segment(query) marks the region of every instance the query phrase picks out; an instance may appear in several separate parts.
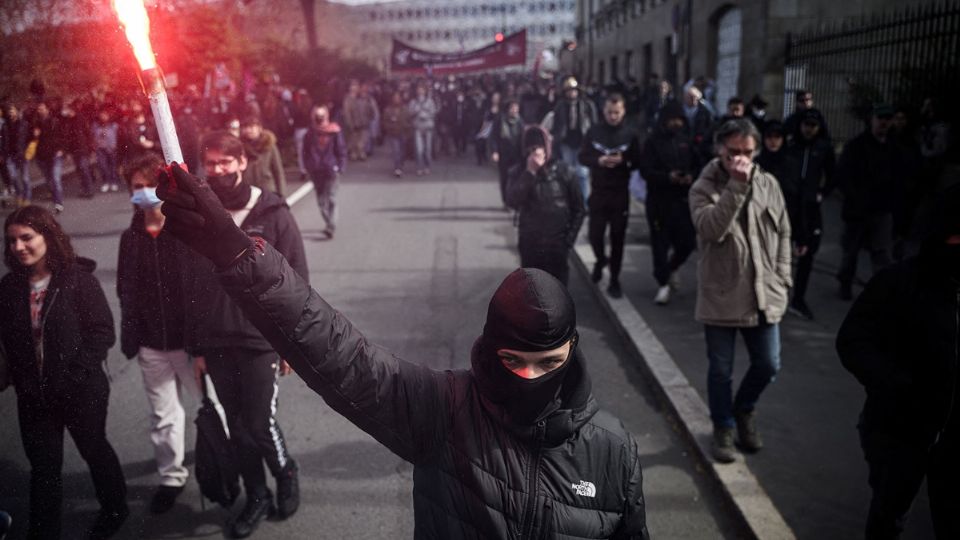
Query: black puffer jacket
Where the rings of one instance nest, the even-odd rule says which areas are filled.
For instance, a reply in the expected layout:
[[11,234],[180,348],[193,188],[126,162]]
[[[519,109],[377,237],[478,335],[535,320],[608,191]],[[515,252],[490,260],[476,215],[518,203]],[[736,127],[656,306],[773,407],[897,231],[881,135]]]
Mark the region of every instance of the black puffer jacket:
[[[205,259],[198,262],[198,270],[186,279],[184,293],[188,303],[185,316],[186,350],[194,355],[204,355],[209,349],[242,348],[265,352],[274,349],[252,324],[219,284],[214,273],[214,265]],[[240,227],[248,235],[261,238],[272,244],[287,259],[298,274],[307,280],[309,276],[302,238],[296,222],[284,200],[271,192],[263,191],[259,199]]]
[[220,272],[221,283],[253,323],[314,391],[321,395],[329,405],[402,458],[414,464],[415,539],[542,538],[647,538],[638,445],[614,417],[598,410],[581,359],[570,366],[561,407],[534,426],[514,426],[507,412],[486,397],[476,367],[479,357],[474,351],[474,371],[436,371],[400,359],[369,342],[345,317],[329,306],[268,244],[249,252],[233,267]]
[[519,210],[519,248],[534,247],[565,250],[572,246],[583,222],[585,214],[582,192],[573,173],[565,163],[557,160],[550,160],[534,176],[524,167],[522,171],[514,170],[506,194],[506,205]]
[[[960,427],[960,290],[960,256],[950,260],[945,249],[945,214],[941,214],[937,231],[925,241],[918,256],[884,270],[873,278],[851,308],[838,333],[837,350],[844,365],[865,388],[867,395],[860,426],[868,442],[876,435],[921,448],[928,448],[949,429],[955,438]],[[944,204],[953,220],[952,234],[960,234],[960,185],[952,190],[952,200]]]
[[20,398],[54,403],[94,377],[106,378],[101,365],[115,341],[113,318],[99,281],[92,275],[97,263],[80,257],[74,265],[52,276],[46,295],[41,316],[43,323],[43,368],[42,379],[38,370],[30,317],[29,294],[30,287],[26,275],[9,272],[0,282],[0,338],[6,351],[10,376]]
[[145,229],[143,211],[136,211],[130,226],[121,236],[117,272],[117,289],[121,310],[121,349],[126,358],[133,358],[142,346],[158,350],[174,350],[185,348],[184,329],[185,312],[184,281],[198,272],[202,259],[164,230],[154,239]]

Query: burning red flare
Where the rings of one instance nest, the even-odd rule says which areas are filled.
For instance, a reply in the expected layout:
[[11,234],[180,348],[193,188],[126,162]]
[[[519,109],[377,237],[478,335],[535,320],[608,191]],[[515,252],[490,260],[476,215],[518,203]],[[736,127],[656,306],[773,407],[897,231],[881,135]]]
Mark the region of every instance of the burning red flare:
[[142,71],[157,67],[156,59],[149,38],[149,18],[143,0],[111,0],[111,6],[116,13]]

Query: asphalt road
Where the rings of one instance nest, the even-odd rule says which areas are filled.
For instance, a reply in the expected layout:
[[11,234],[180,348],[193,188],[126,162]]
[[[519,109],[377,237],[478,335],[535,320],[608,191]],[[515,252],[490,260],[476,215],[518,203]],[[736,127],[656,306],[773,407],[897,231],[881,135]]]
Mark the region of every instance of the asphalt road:
[[[340,225],[335,239],[327,241],[312,193],[293,207],[307,250],[312,285],[373,340],[403,357],[439,369],[467,368],[469,349],[481,330],[488,299],[503,277],[518,265],[512,216],[501,209],[494,172],[461,161],[441,160],[430,177],[394,179],[388,175],[388,166],[383,158],[349,168],[340,191]],[[286,522],[264,523],[255,535],[264,538],[412,538],[412,468],[334,412],[294,375],[282,381],[279,420],[301,469],[302,506],[299,513]],[[654,538],[735,538],[743,536],[711,482],[691,456],[688,445],[665,414],[632,357],[587,288],[591,285],[574,271],[570,288],[577,304],[580,333],[596,395],[602,405],[620,417],[641,442],[649,529]],[[149,412],[137,364],[124,359],[115,346],[107,363],[113,380],[107,432],[121,459],[130,487],[131,517],[118,538],[220,538],[227,511],[203,504],[192,479],[171,513],[153,517],[145,509],[157,480],[149,434]],[[90,201],[69,198],[62,220],[79,254],[97,259],[99,276],[116,315],[115,276],[119,235],[129,222],[130,208],[123,193],[99,195]],[[29,468],[19,441],[15,397],[9,390],[0,396],[0,507],[15,516],[13,538],[23,537],[27,506]],[[87,470],[70,441],[64,461],[64,531],[67,538],[79,538],[98,510]],[[185,396],[189,419],[198,406],[195,397]],[[188,448],[193,446],[193,427],[188,427]]]

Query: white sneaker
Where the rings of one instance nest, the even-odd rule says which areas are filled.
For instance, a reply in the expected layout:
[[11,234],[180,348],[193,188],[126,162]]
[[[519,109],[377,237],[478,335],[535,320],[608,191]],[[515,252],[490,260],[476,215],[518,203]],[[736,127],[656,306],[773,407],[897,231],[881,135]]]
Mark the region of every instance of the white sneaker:
[[673,272],[670,276],[668,282],[669,286],[674,290],[678,290],[680,286],[681,282],[678,272]]
[[100,190],[101,193],[106,193],[109,191],[110,187],[110,185],[105,183],[106,184],[102,184]]
[[669,303],[671,295],[671,285],[664,285],[659,288],[655,297],[654,302],[660,305],[665,305]]
[[110,189],[111,192],[118,192],[119,190],[119,186],[115,184],[111,184]]

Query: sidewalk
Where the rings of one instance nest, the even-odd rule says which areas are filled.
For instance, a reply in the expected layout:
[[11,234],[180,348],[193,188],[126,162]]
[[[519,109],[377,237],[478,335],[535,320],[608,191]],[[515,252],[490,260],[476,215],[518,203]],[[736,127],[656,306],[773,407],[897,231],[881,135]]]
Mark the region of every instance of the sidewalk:
[[[851,304],[838,300],[835,266],[840,257],[839,201],[831,200],[824,205],[825,237],[806,299],[817,317],[813,322],[787,314],[781,325],[782,367],[775,383],[766,390],[758,406],[758,425],[767,447],[762,451],[728,466],[715,465],[709,455],[710,424],[706,402],[706,355],[703,328],[693,317],[696,294],[696,252],[680,271],[681,284],[668,307],[652,303],[658,286],[653,277],[646,218],[636,206],[631,213],[621,281],[625,297],[614,301],[605,293],[606,279],[594,291],[641,354],[647,371],[695,444],[705,465],[717,475],[727,495],[759,538],[862,538],[870,493],[867,482],[867,472],[855,428],[864,397],[863,389],[841,365],[834,348],[835,335]],[[910,514],[904,539],[933,538],[925,489],[921,490]],[[581,242],[576,248],[578,266],[588,274],[595,260],[588,244]],[[735,381],[741,380],[749,361],[741,341],[737,351]],[[868,277],[869,264],[860,265],[860,277]]]

